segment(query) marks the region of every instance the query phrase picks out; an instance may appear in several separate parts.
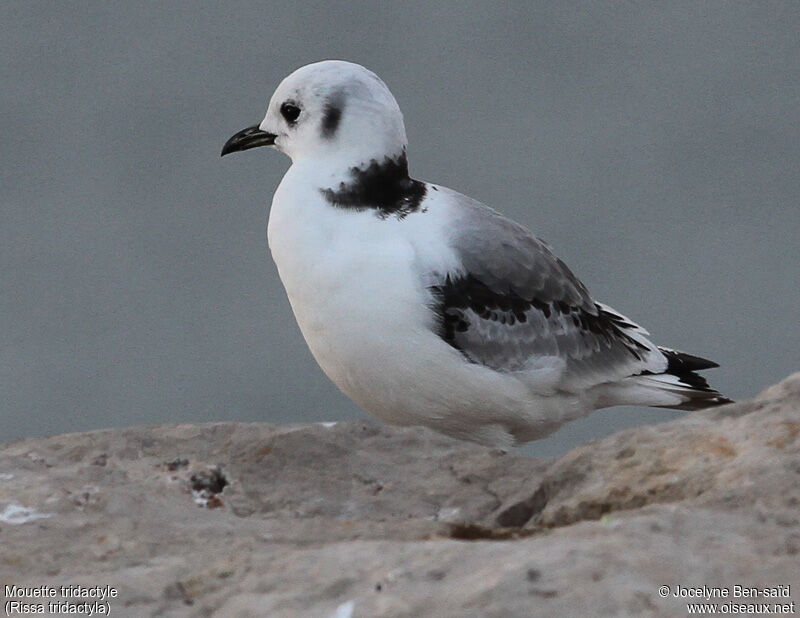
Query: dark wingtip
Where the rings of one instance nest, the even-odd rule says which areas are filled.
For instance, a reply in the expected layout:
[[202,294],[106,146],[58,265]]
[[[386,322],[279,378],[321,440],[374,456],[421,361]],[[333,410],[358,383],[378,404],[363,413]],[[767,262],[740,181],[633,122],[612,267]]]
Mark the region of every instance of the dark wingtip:
[[707,369],[718,368],[719,364],[714,361],[697,356],[674,350],[667,348],[659,347],[659,349],[668,360],[668,364],[667,373],[691,371],[699,371]]
[[[736,402],[717,393],[717,395],[713,397],[701,397],[690,399],[682,404],[675,406],[665,406],[674,409],[679,409],[689,411],[695,411],[713,408],[728,404],[734,403]],[[715,393],[717,391],[711,391]],[[710,393],[704,393],[707,395]]]

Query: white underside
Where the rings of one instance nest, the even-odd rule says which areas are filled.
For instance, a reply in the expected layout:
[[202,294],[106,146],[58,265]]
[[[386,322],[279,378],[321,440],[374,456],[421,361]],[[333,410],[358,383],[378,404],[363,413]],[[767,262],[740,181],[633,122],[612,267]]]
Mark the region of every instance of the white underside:
[[459,263],[446,238],[448,214],[453,205],[445,198],[426,200],[427,212],[411,214],[401,221],[392,216],[383,220],[370,211],[356,212],[335,208],[325,201],[308,177],[317,171],[295,164],[287,173],[275,194],[268,227],[269,245],[295,315],[310,350],[327,376],[362,408],[389,424],[426,425],[449,435],[500,447],[543,437],[566,422],[585,415],[598,407],[620,403],[613,390],[593,389],[571,392],[558,386],[564,362],[558,358],[544,358],[525,372],[503,373],[465,361],[463,355],[437,336],[424,273],[456,273]]

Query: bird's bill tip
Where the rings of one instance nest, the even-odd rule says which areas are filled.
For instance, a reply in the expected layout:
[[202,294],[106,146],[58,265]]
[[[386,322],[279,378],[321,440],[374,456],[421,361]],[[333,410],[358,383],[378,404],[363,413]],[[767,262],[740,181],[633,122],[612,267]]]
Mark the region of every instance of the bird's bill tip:
[[260,129],[259,125],[253,125],[242,130],[231,137],[223,146],[220,157],[232,153],[258,147],[274,145],[276,135]]

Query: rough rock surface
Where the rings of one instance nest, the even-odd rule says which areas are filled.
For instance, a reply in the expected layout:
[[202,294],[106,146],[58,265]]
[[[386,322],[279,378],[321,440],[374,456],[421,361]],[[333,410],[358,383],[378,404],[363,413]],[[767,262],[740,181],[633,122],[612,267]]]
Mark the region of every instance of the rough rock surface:
[[400,429],[363,422],[286,426],[239,424],[177,425],[101,431],[18,441],[0,447],[0,586],[112,585],[119,595],[109,601],[113,616],[293,616],[335,618],[386,616],[472,616],[687,615],[686,600],[659,596],[659,586],[768,586],[791,585],[790,598],[726,599],[741,602],[796,602],[800,597],[800,372],[749,401],[688,415],[673,422],[628,430],[581,447],[554,461],[500,453],[415,428]]

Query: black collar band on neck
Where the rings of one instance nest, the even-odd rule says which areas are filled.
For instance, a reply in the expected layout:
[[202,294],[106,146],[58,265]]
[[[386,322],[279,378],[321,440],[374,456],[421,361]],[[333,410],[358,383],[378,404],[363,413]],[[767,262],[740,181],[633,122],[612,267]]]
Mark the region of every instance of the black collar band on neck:
[[367,210],[374,210],[379,217],[384,218],[395,215],[399,220],[418,210],[426,192],[425,183],[409,178],[406,154],[404,150],[399,156],[387,157],[381,161],[373,160],[365,167],[354,167],[349,170],[350,180],[339,184],[337,188],[322,189],[321,192],[325,199],[334,206],[342,209]]

